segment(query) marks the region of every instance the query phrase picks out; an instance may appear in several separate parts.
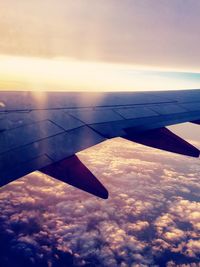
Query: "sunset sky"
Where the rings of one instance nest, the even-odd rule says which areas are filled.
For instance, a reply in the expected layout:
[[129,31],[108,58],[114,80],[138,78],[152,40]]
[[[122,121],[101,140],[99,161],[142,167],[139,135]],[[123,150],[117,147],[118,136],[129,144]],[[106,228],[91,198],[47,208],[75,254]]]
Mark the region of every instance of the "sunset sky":
[[200,16],[200,2],[195,0],[178,0],[174,1],[158,0],[128,0],[122,1],[116,0],[88,1],[52,0],[46,1],[34,0],[24,1],[7,0],[0,2],[0,90],[13,90],[17,89],[30,90],[144,90],[200,88],[200,65],[199,56],[200,36],[199,32]]

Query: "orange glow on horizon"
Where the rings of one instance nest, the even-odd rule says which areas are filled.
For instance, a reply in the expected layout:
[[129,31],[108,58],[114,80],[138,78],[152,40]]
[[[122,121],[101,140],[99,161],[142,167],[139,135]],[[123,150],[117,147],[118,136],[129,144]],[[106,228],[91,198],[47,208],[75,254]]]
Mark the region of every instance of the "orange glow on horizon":
[[199,87],[199,84],[195,81],[188,82],[172,77],[166,77],[158,74],[170,71],[159,68],[148,68],[144,66],[135,66],[127,64],[117,64],[98,62],[81,61],[69,59],[56,58],[50,59],[28,57],[10,56],[0,55],[0,90],[21,90],[44,91],[97,91],[126,91],[159,90],[195,88]]

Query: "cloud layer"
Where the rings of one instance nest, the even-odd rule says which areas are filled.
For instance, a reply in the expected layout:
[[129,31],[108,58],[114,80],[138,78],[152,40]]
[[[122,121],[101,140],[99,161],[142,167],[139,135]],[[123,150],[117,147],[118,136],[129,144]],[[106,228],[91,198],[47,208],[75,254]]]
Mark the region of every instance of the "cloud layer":
[[200,166],[198,160],[163,152],[138,145],[120,139],[116,139],[94,147],[79,154],[80,158],[107,187],[110,193],[110,197],[108,201],[101,200],[87,194],[39,173],[33,173],[1,189],[0,194],[0,261],[3,267],[14,266],[18,267],[29,266],[53,266],[114,266],[197,266],[200,261],[200,195],[199,176]]

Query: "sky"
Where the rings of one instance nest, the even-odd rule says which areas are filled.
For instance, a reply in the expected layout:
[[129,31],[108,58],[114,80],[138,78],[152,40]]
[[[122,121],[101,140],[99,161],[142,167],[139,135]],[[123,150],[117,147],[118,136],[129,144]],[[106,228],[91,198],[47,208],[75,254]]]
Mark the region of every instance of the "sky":
[[122,1],[116,0],[103,1],[78,0],[74,1],[68,0],[43,0],[18,1],[12,0],[0,2],[1,15],[0,20],[0,90],[102,90],[110,91],[117,90],[124,91],[200,88],[200,71],[199,54],[200,38],[199,29],[200,19],[199,15],[200,9],[200,1],[192,0],[185,1],[181,0],[168,1],[162,0],[126,0]]

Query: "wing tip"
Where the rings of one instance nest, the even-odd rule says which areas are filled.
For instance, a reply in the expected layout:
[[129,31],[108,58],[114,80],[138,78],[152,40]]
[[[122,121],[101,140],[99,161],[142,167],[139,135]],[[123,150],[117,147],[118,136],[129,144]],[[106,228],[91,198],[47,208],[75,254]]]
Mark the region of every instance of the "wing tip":
[[104,187],[104,189],[99,193],[101,194],[96,195],[99,197],[106,200],[107,199],[109,198],[109,194],[108,190]]

